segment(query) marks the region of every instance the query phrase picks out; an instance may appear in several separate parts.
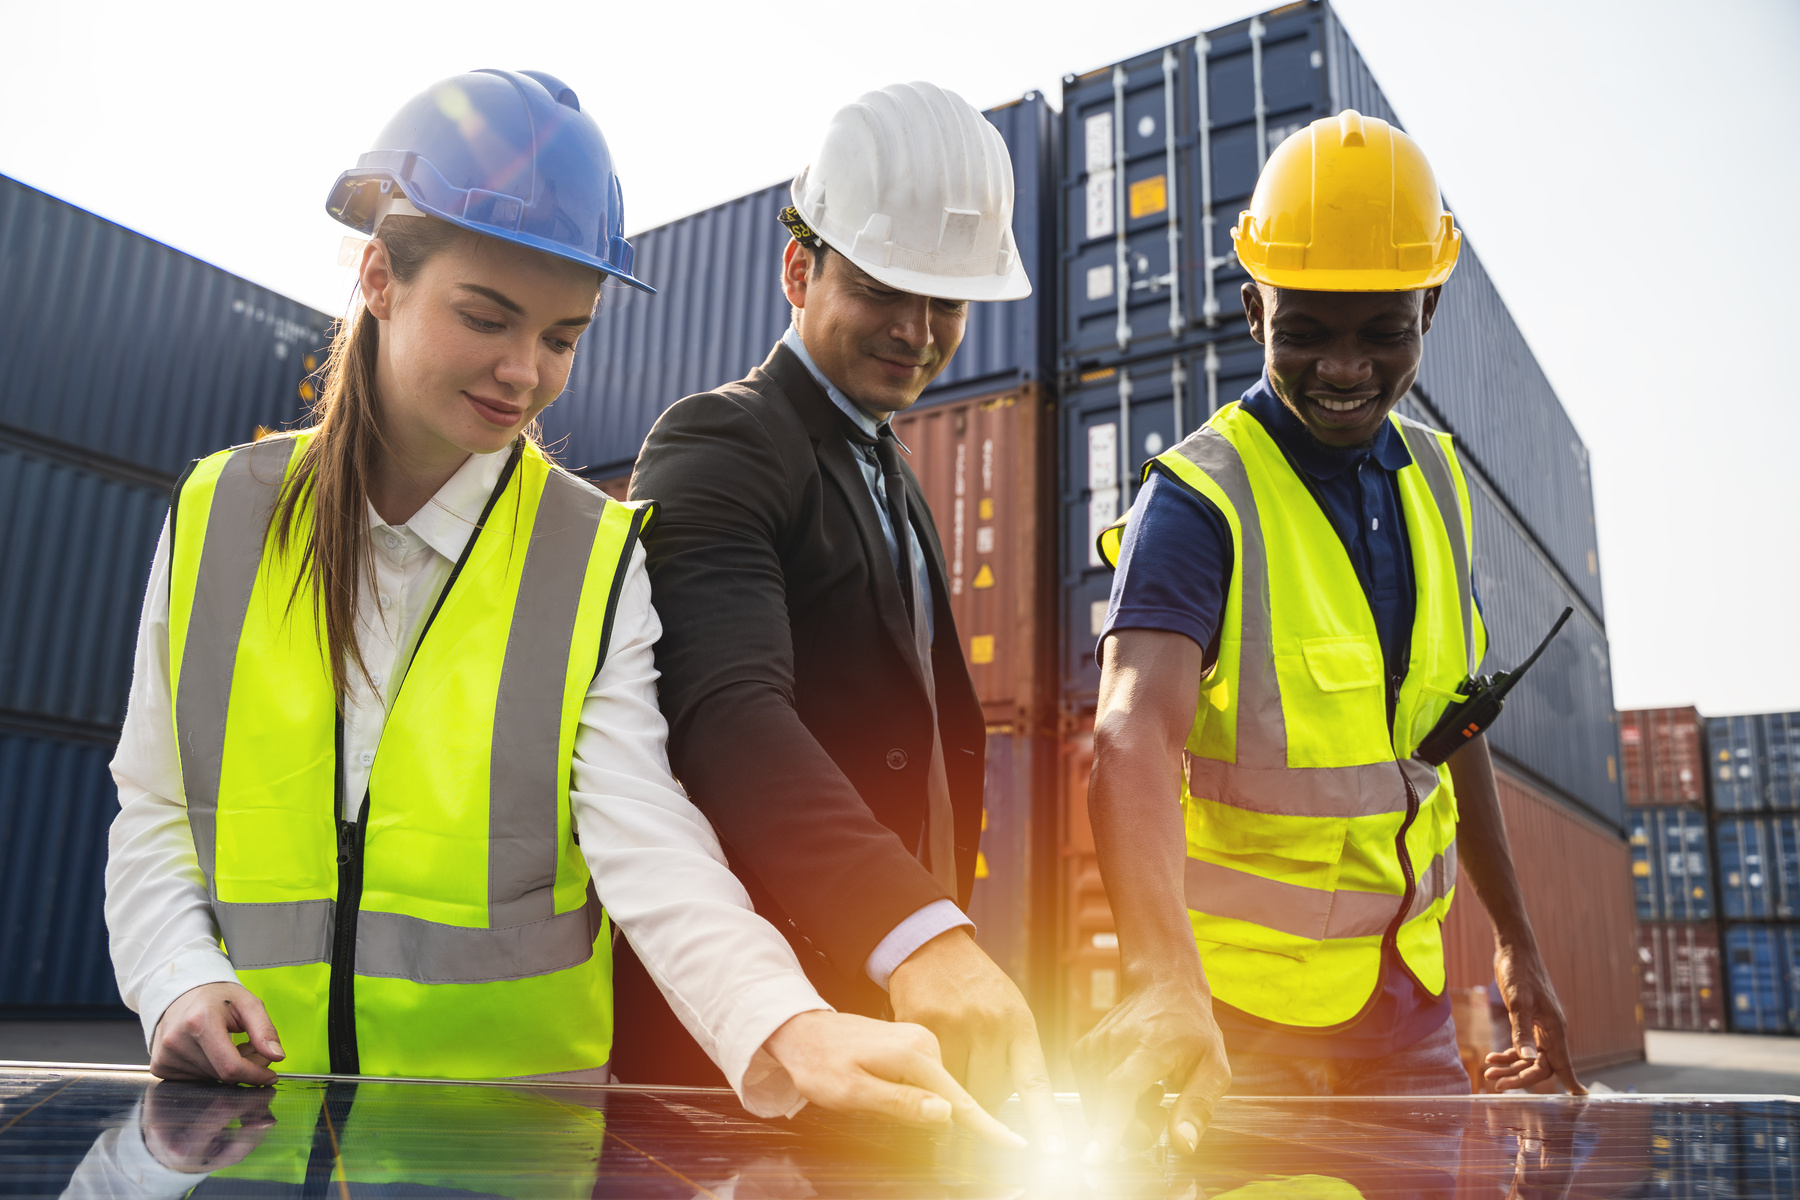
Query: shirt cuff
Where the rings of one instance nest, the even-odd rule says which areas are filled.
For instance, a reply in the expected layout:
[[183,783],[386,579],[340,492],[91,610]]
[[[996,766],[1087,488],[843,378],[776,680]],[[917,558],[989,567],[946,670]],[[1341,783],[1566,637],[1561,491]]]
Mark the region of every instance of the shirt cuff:
[[925,943],[950,930],[961,927],[974,928],[974,923],[950,899],[941,899],[916,910],[886,935],[866,959],[864,966],[865,974],[882,989],[887,989],[894,970]]
[[139,996],[139,1014],[147,1050],[152,1048],[155,1028],[169,1006],[183,994],[196,987],[215,982],[234,983],[240,982],[223,950],[190,950],[182,953],[156,972],[155,976],[143,986]]

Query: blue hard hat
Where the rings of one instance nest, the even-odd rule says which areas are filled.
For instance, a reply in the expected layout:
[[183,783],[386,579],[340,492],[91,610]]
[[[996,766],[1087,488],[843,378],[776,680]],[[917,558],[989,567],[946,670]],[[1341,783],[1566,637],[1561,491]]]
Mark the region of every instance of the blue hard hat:
[[397,187],[417,210],[468,230],[588,265],[644,291],[656,290],[632,275],[633,249],[623,236],[622,195],[608,146],[596,122],[581,110],[576,94],[558,79],[543,72],[484,69],[440,81],[404,105],[377,137],[375,146],[335,182],[326,204],[332,217],[364,234],[373,234],[380,203]]

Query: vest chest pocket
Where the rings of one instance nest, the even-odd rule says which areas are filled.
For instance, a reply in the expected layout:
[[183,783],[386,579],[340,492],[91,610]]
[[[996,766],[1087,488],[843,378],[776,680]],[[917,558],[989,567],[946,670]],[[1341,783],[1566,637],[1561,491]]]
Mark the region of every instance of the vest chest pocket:
[[1189,861],[1186,868],[1187,901],[1197,934],[1206,940],[1303,959],[1310,957],[1325,939],[1348,830],[1345,818],[1298,817],[1257,812],[1190,796],[1184,801]]
[[1303,658],[1314,685],[1322,692],[1339,693],[1380,686],[1382,681],[1382,662],[1379,650],[1366,639],[1358,637],[1322,637],[1302,640],[1301,646]]

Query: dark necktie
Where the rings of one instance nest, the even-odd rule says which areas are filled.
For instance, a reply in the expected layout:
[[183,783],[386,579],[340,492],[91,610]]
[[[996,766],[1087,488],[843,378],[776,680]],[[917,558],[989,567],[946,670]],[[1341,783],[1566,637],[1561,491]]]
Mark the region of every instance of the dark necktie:
[[875,449],[882,476],[885,504],[895,537],[901,588],[913,631],[915,649],[932,715],[932,749],[928,772],[928,814],[923,858],[928,868],[954,899],[957,895],[953,807],[948,788],[946,766],[938,724],[930,635],[922,594],[923,581],[915,567],[905,481],[900,462],[897,441],[889,425],[882,424]]

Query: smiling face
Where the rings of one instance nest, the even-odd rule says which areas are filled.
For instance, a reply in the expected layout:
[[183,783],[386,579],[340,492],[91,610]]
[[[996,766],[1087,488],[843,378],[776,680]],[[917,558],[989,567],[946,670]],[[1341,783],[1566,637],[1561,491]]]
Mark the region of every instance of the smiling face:
[[1441,288],[1407,292],[1328,292],[1279,289],[1246,282],[1242,294],[1252,335],[1265,347],[1266,366],[1275,393],[1319,442],[1335,446],[1358,446],[1370,442],[1393,407],[1410,390],[1420,367],[1423,334],[1430,328]]
[[893,289],[873,279],[841,255],[825,251],[815,268],[812,254],[790,240],[784,259],[783,285],[807,351],[821,371],[848,396],[878,417],[908,408],[947,365],[963,338],[969,302],[934,299]]
[[471,235],[430,256],[409,282],[396,279],[379,239],[366,247],[361,282],[368,311],[381,322],[376,372],[377,395],[384,435],[401,461],[429,470],[433,463],[503,449],[565,388],[579,335],[590,325],[598,292],[598,275],[592,268],[489,238]]

